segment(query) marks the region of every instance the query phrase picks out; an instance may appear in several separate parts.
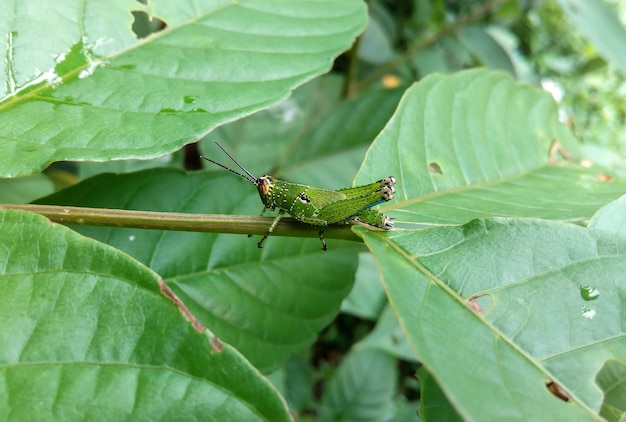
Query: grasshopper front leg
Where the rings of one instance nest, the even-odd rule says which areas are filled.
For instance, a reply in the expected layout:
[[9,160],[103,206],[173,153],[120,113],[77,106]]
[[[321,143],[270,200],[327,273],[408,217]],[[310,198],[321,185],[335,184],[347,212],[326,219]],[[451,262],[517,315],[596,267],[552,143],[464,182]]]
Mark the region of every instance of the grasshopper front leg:
[[286,210],[280,209],[277,216],[275,218],[270,226],[267,230],[262,239],[257,244],[258,248],[262,248],[262,245],[265,240],[271,235],[278,223],[281,219],[283,216]]
[[323,230],[319,231],[319,238],[322,243],[322,250],[325,251],[327,250],[327,245],[323,236],[323,235],[325,228]]
[[[267,207],[264,207],[259,216],[262,217],[263,217],[265,213],[268,209]],[[248,238],[252,237],[254,235],[252,234],[248,234]]]
[[[263,237],[257,244],[258,247],[261,248],[263,243],[273,232],[275,228],[283,216],[286,211],[281,208],[270,226],[267,230]],[[310,221],[306,221],[310,224],[318,225],[322,225],[325,227],[318,232],[320,241],[322,242],[322,250],[327,251],[327,245],[325,240],[323,236],[324,231],[326,227],[323,221],[317,219],[311,218]],[[267,209],[265,207],[261,215],[262,216]]]

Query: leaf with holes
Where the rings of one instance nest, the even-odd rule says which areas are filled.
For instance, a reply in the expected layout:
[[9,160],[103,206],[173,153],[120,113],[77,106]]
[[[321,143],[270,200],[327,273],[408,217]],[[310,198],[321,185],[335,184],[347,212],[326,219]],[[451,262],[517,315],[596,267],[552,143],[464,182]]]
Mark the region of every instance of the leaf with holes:
[[[51,162],[61,160],[96,160],[157,157],[171,152],[205,135],[217,126],[278,103],[287,97],[295,87],[330,69],[333,59],[348,47],[366,24],[365,4],[359,0],[291,1],[280,0],[214,1],[208,2],[151,0],[147,7],[138,2],[104,2],[89,0],[80,3],[63,0],[47,4],[16,3],[0,15],[0,23],[6,35],[6,59],[0,63],[0,73],[6,77],[0,89],[0,153],[2,176],[24,175],[40,170]],[[163,29],[139,40],[131,30],[133,13],[144,13],[163,22]]]
[[0,323],[3,328],[0,334],[1,383],[0,410],[3,419],[28,420],[170,420],[184,417],[195,420],[221,419],[235,417],[240,420],[290,420],[286,405],[273,387],[238,352],[205,329],[185,308],[156,274],[121,251],[87,238],[36,215],[17,211],[0,211]]
[[[557,120],[557,106],[548,94],[517,83],[504,74],[475,70],[452,75],[428,77],[408,90],[390,122],[372,145],[357,177],[356,184],[383,170],[397,176],[395,201],[380,207],[396,219],[399,229],[385,233],[356,228],[376,258],[390,302],[412,349],[462,418],[480,420],[531,420],[546,419],[597,420],[604,399],[595,379],[607,360],[626,360],[626,335],[623,308],[626,240],[615,212],[624,207],[621,199],[594,215],[595,211],[626,192],[626,183],[616,177],[606,178],[602,169],[580,165],[577,145],[570,131]],[[590,229],[566,222],[592,219],[594,226],[605,230]],[[439,408],[424,396],[423,406],[432,414]],[[605,228],[614,224],[613,233]]]
[[597,209],[618,197],[626,191],[626,182],[617,178],[607,181],[601,169],[585,167],[572,159],[579,156],[578,145],[569,129],[558,121],[558,106],[548,94],[514,81],[508,75],[481,70],[472,70],[449,76],[432,76],[415,85],[406,92],[396,112],[370,149],[356,179],[356,184],[366,183],[373,174],[384,173],[394,175],[397,181],[394,201],[379,207],[407,227],[417,227],[421,225],[462,224],[472,219],[489,216],[518,217],[534,217],[568,221],[589,219]]

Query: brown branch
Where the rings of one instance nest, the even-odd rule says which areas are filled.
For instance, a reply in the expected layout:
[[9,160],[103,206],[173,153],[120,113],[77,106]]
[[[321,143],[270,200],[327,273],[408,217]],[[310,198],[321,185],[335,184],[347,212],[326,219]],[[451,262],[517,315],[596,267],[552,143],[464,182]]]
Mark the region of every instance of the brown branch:
[[[346,78],[346,82],[344,88],[343,97],[347,99],[355,95],[358,91],[358,84],[356,80],[357,79],[359,60],[358,54],[360,42],[363,35],[362,32],[356,39],[353,45],[348,54],[349,58],[348,68]],[[367,0],[367,6],[368,10],[371,10],[371,0]]]

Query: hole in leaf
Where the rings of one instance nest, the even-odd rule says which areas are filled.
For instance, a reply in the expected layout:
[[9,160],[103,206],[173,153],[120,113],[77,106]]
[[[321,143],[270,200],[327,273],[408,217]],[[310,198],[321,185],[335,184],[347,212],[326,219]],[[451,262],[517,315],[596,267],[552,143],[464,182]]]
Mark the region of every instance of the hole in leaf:
[[468,298],[466,302],[469,307],[478,314],[481,315],[488,313],[493,305],[493,301],[490,295],[481,293],[472,296]]
[[568,403],[571,399],[569,395],[560,385],[553,381],[546,382],[546,386],[550,392],[558,398]]
[[582,298],[587,301],[590,301],[598,299],[600,294],[599,293],[598,289],[592,286],[580,286],[580,293]]
[[163,21],[142,11],[132,11],[134,21],[132,25],[132,29],[138,38],[144,38],[148,36],[153,33],[159,32],[167,27],[167,24]]
[[481,306],[479,302],[474,298],[470,298],[467,302],[468,306],[479,315],[483,315],[483,311]]
[[429,162],[429,171],[434,174],[439,174],[439,175],[443,174],[443,172],[439,164],[435,162],[431,162],[430,164]]

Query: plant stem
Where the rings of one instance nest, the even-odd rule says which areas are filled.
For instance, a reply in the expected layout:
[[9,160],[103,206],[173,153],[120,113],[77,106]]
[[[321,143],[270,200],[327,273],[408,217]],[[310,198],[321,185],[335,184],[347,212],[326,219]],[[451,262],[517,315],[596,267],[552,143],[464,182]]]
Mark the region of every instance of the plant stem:
[[[273,220],[273,217],[233,216],[229,215],[176,213],[79,207],[48,205],[22,204],[0,204],[0,209],[28,211],[44,216],[54,222],[65,224],[74,224],[88,226],[105,226],[165,230],[263,235]],[[272,236],[314,237],[318,237],[319,228],[299,222],[291,218],[283,218],[273,232]],[[324,233],[324,238],[330,238],[361,241],[359,237],[351,231],[349,226],[329,226]]]

